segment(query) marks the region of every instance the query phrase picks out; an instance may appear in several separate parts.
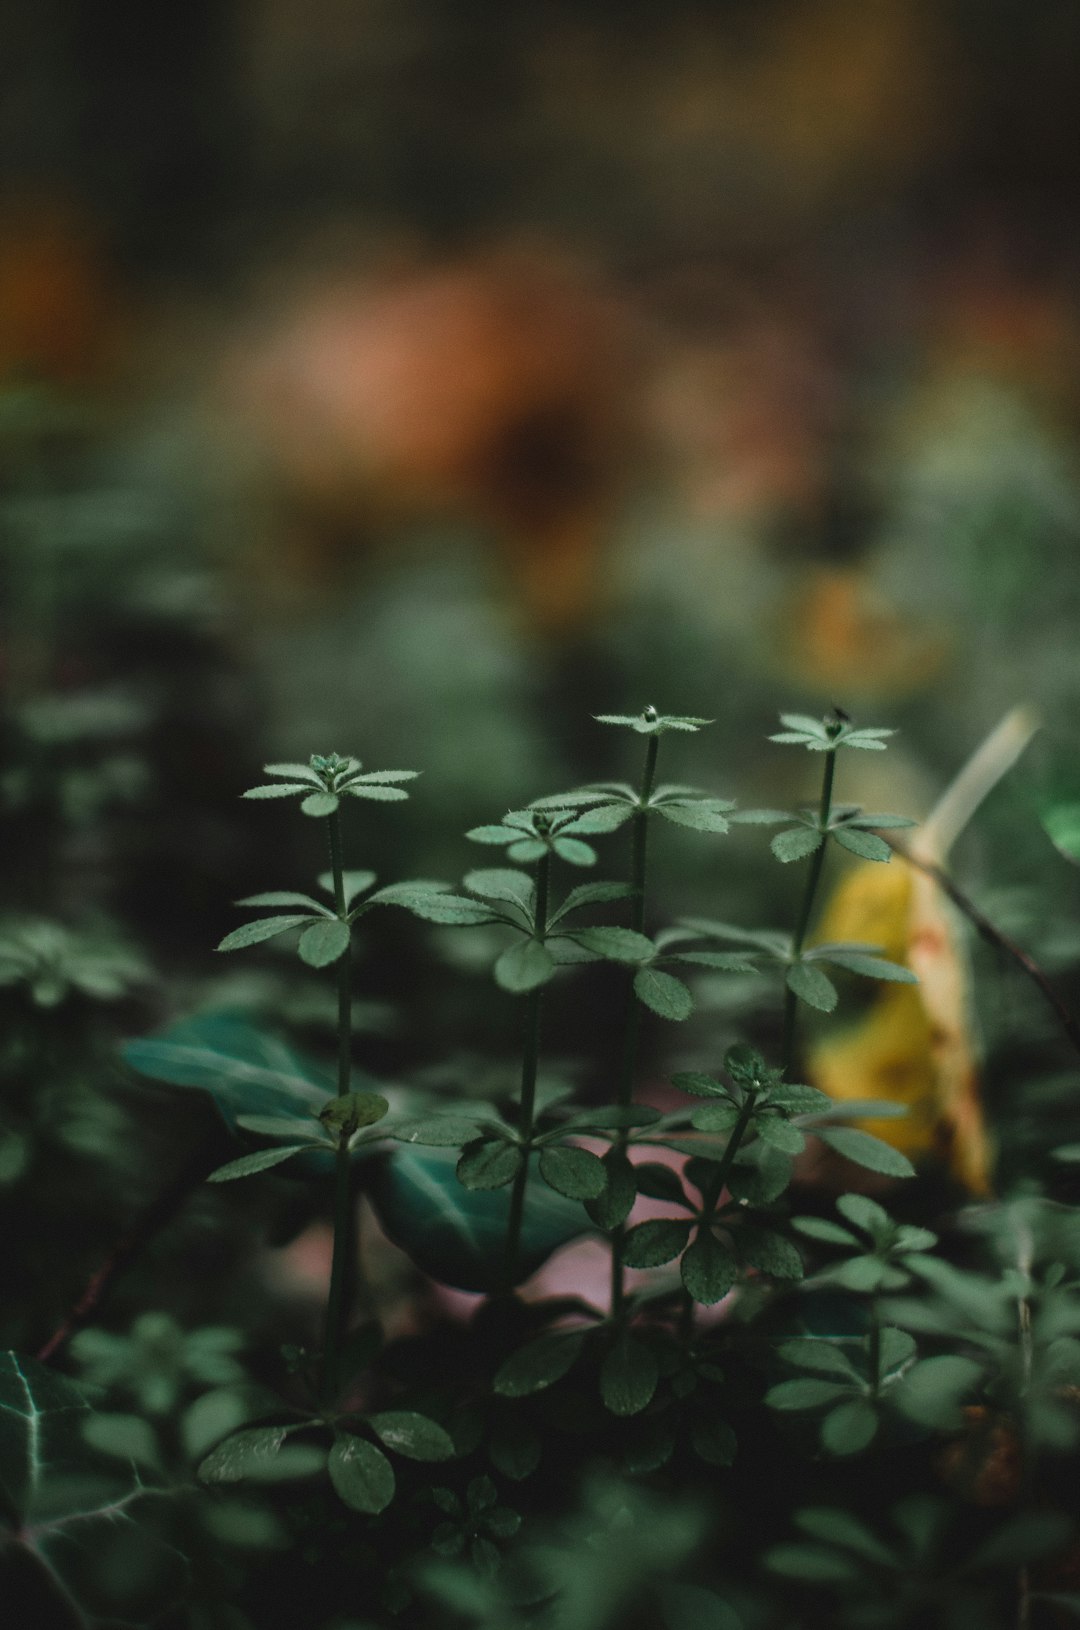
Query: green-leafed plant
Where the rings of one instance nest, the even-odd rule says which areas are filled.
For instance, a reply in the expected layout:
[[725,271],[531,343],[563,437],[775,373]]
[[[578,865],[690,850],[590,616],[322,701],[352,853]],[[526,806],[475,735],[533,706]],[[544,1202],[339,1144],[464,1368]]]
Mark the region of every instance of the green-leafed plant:
[[[784,1630],[821,1625],[1047,1627],[1080,1610],[1069,1572],[1078,1504],[1070,1463],[1080,1437],[1080,1211],[1031,1187],[966,1211],[859,1121],[898,1114],[892,1101],[833,1100],[801,1076],[799,1008],[836,1009],[842,990],[827,970],[910,984],[916,975],[873,943],[812,943],[826,856],[903,865],[881,834],[913,823],[833,798],[840,751],[883,751],[892,731],[789,713],[772,741],[821,755],[816,804],[791,816],[657,776],[665,735],[698,736],[710,721],[648,709],[596,719],[636,738],[637,781],[598,780],[540,796],[465,835],[503,863],[465,870],[459,885],[425,878],[386,883],[351,864],[371,854],[379,803],[403,802],[416,771],[374,770],[337,753],[269,766],[246,800],[293,799],[322,828],[329,864],[308,887],[261,890],[238,901],[257,914],[225,935],[217,949],[276,958],[259,1002],[206,1003],[125,1046],[128,1094],[151,1082],[180,1091],[139,1107],[197,1133],[195,1169],[127,1235],[35,1360],[12,1350],[0,1359],[0,1548],[25,1625],[266,1630],[302,1622],[318,1630],[653,1630]],[[0,931],[1,994],[66,1070],[58,1021],[146,999],[146,964],[117,937],[26,916]],[[666,923],[658,857],[679,842],[747,846],[757,825],[780,826],[770,845],[781,881],[803,865],[785,929],[735,924],[711,887]],[[399,954],[415,969],[448,933],[471,951],[451,967],[478,1029],[517,1037],[517,1058],[484,1064],[435,1028],[394,1071],[400,1033],[360,1029]],[[197,1270],[157,1303],[108,1309],[103,1294],[134,1257],[184,1225]],[[783,989],[770,1014],[740,1036],[699,1001],[701,983],[777,969]],[[276,1285],[291,1244],[329,1218],[321,1314]],[[545,1291],[535,1275],[560,1248],[579,1245],[591,1276]],[[562,1026],[577,1012],[596,1043],[585,1090],[567,1059]],[[266,1022],[267,990],[319,1021],[303,1039]],[[827,1148],[840,1191],[828,1197],[807,1179],[815,1146]],[[237,1241],[220,1299],[205,1294],[225,1240]],[[302,964],[303,1004],[288,1002],[290,942]],[[1063,1141],[1047,1166],[1068,1176],[1076,1145]]]

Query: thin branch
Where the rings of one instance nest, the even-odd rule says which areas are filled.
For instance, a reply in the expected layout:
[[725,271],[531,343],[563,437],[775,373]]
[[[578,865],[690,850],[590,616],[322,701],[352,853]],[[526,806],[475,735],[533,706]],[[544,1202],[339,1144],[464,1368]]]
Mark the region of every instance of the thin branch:
[[895,839],[882,832],[896,853],[914,867],[933,879],[952,902],[972,923],[980,935],[990,943],[1004,950],[1036,986],[1052,1010],[1075,1049],[1080,1053],[1080,1022],[1058,995],[1044,971],[1028,953],[988,919],[974,903],[959,887],[941,866],[915,856]]
[[219,1137],[217,1133],[199,1143],[172,1180],[140,1217],[115,1244],[101,1265],[90,1278],[81,1294],[58,1327],[35,1355],[40,1362],[49,1363],[67,1343],[73,1334],[89,1321],[119,1275],[146,1247],[175,1214],[192,1191],[210,1171],[217,1157]]

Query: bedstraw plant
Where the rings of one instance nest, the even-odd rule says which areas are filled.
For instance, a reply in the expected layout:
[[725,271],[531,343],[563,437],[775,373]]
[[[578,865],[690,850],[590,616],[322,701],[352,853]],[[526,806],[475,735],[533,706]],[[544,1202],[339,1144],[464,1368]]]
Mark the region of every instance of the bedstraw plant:
[[[142,1312],[127,1333],[94,1326],[95,1298],[33,1359],[9,1352],[0,1366],[0,1480],[5,1556],[37,1623],[240,1630],[304,1621],[319,1630],[525,1629],[769,1630],[814,1625],[1052,1625],[1080,1617],[1069,1574],[1076,1496],[1067,1461],[1080,1439],[1080,1210],[1036,1190],[926,1217],[927,1178],[861,1122],[898,1113],[891,1101],[835,1101],[801,1079],[800,1010],[831,1013],[842,998],[828,971],[909,984],[916,976],[875,944],[813,940],[827,856],[902,865],[881,833],[914,823],[836,800],[841,753],[885,750],[891,730],[788,713],[769,742],[818,754],[823,771],[814,804],[794,812],[740,808],[720,792],[658,780],[665,735],[704,733],[710,721],[649,708],[596,720],[641,739],[639,777],[544,794],[465,835],[502,864],[466,870],[459,884],[425,878],[386,883],[355,867],[376,805],[403,801],[416,770],[374,770],[337,753],[271,766],[245,800],[298,799],[300,815],[321,824],[329,863],[309,892],[273,888],[237,902],[258,913],[224,937],[219,952],[254,951],[290,935],[301,963],[334,986],[336,1027],[333,1073],[286,1038],[235,1013],[195,1012],[125,1047],[131,1078],[198,1093],[231,1151],[207,1176],[226,1220],[304,1193],[301,1214],[330,1216],[332,1245],[321,1328],[292,1313],[288,1339],[253,1353],[259,1329],[184,1328],[170,1315]],[[447,1095],[422,1077],[385,1082],[367,1068],[353,1018],[367,947],[380,944],[378,907],[408,914],[395,934],[472,933],[491,966],[485,1012],[505,1003],[520,1036],[520,1059],[504,1091]],[[788,928],[733,924],[714,900],[666,924],[649,875],[658,843],[752,844],[755,826],[776,826],[771,855],[795,880]],[[596,1084],[579,1097],[561,1080],[556,981],[593,1004],[598,962],[617,1001],[598,1015]],[[781,974],[772,1016],[741,1037],[698,1000],[700,978]],[[557,1249],[584,1240],[607,1256],[607,1294],[539,1293],[534,1274]],[[62,984],[15,947],[4,979],[52,1008],[73,988],[117,995],[78,970]],[[425,1294],[405,1316],[361,1270],[387,1250],[397,1244]],[[646,1026],[650,1053],[682,1055],[661,1081],[641,1067]],[[832,1161],[825,1189],[807,1180],[809,1150]],[[445,1289],[473,1295],[468,1316],[441,1298]]]

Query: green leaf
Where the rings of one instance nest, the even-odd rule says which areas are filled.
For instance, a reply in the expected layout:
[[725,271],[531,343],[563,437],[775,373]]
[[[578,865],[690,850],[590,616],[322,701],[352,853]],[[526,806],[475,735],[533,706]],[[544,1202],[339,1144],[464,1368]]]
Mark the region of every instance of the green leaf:
[[264,772],[277,776],[283,777],[292,782],[302,782],[308,786],[317,788],[321,787],[321,782],[315,772],[307,765],[299,763],[276,763],[263,765]]
[[773,1409],[799,1411],[818,1408],[850,1395],[853,1389],[852,1381],[831,1380],[812,1378],[800,1378],[782,1382],[769,1389],[765,1396],[765,1403]]
[[711,1305],[722,1299],[734,1285],[736,1277],[736,1265],[731,1253],[703,1226],[693,1242],[688,1246],[681,1259],[680,1269],[683,1285],[693,1300],[704,1305]]
[[[577,838],[558,836],[552,842],[553,852],[566,863],[584,867],[594,865],[597,860],[596,851],[590,846]],[[514,858],[521,858],[515,852],[525,845],[515,845],[510,852]]]
[[847,1229],[829,1220],[815,1217],[796,1217],[791,1220],[791,1225],[798,1233],[825,1243],[849,1247],[855,1247],[858,1243],[856,1236]]
[[740,1111],[736,1105],[729,1101],[711,1103],[695,1108],[690,1115],[691,1124],[696,1130],[708,1133],[722,1133],[730,1130],[739,1119]]
[[339,809],[339,799],[335,794],[323,791],[309,794],[301,804],[301,811],[306,815],[313,818],[328,817]]
[[675,1021],[687,1019],[693,1009],[693,999],[689,990],[679,979],[650,967],[640,968],[634,978],[634,990],[639,1000],[659,1016]]
[[623,1260],[628,1267],[643,1269],[663,1265],[681,1254],[686,1247],[692,1223],[678,1219],[653,1219],[640,1224],[627,1231],[624,1242]]
[[841,1509],[826,1508],[805,1508],[797,1513],[795,1520],[799,1528],[813,1538],[845,1549],[871,1563],[888,1568],[895,1565],[896,1559],[886,1546],[875,1535],[853,1516]]
[[[146,1486],[115,1438],[130,1417],[96,1417],[116,1423],[108,1431],[114,1442],[105,1454],[93,1446],[83,1434],[100,1432],[82,1387],[29,1358],[10,1352],[0,1354],[0,1521],[4,1529],[4,1617],[14,1630],[31,1630],[31,1625],[97,1625],[106,1611],[110,1622],[153,1623],[173,1608],[187,1584],[184,1558],[154,1530],[160,1527],[161,1491]],[[32,1578],[37,1583],[30,1601],[27,1585]],[[147,1448],[131,1440],[127,1451]],[[139,1561],[136,1570],[126,1565],[134,1555]]]
[[802,1259],[796,1247],[781,1234],[769,1229],[760,1229],[747,1225],[739,1229],[736,1239],[736,1247],[742,1261],[748,1266],[777,1278],[789,1280],[801,1280],[804,1272]]
[[758,971],[756,965],[744,954],[736,953],[688,951],[674,953],[670,959],[681,963],[699,966],[718,971],[737,973],[753,973]]
[[789,730],[814,737],[824,742],[829,742],[829,736],[825,725],[823,721],[812,716],[789,712],[782,712],[779,716],[781,721]]
[[339,1436],[330,1452],[327,1467],[332,1485],[343,1502],[356,1511],[374,1515],[384,1510],[393,1500],[396,1485],[392,1466],[380,1449],[366,1440],[351,1434]]
[[594,1154],[570,1145],[545,1144],[539,1152],[539,1174],[550,1187],[569,1198],[577,1200],[596,1200],[606,1189],[606,1174],[602,1161]]
[[457,1175],[460,1182],[469,1190],[494,1190],[511,1183],[516,1176],[524,1158],[523,1152],[518,1145],[498,1140],[486,1140],[466,1147],[457,1164]]
[[831,951],[828,946],[814,947],[813,955],[855,973],[874,979],[912,984],[917,983],[917,976],[908,968],[903,965],[881,957],[846,951]]
[[709,1464],[726,1467],[733,1464],[737,1450],[737,1441],[735,1433],[727,1423],[715,1417],[698,1415],[691,1423],[691,1441],[695,1454]]
[[417,1412],[391,1409],[367,1417],[367,1423],[384,1445],[402,1455],[418,1461],[440,1461],[453,1458],[456,1452],[453,1440],[445,1429],[436,1422]]
[[1075,863],[1080,863],[1080,802],[1057,805],[1045,811],[1041,818],[1041,823],[1051,841],[1063,856]]
[[311,789],[311,782],[290,782],[261,785],[247,790],[240,795],[245,799],[258,800],[292,796],[309,793]]
[[382,890],[374,899],[399,904],[419,918],[434,923],[455,926],[470,926],[501,921],[500,914],[476,900],[443,892],[417,892],[401,895],[397,900],[387,900],[388,890]]
[[[541,810],[565,810],[607,802],[612,793],[612,783],[602,786],[585,787],[564,792],[542,796],[531,801],[529,807],[530,811]],[[620,790],[630,793],[629,787]]]
[[507,1397],[522,1397],[531,1395],[552,1385],[568,1372],[578,1357],[587,1334],[586,1330],[577,1330],[550,1332],[526,1344],[505,1361],[495,1375],[493,1384],[496,1394]]
[[690,1071],[681,1071],[671,1075],[672,1084],[682,1091],[698,1096],[709,1098],[720,1098],[731,1103],[730,1091],[726,1084],[702,1072]]
[[743,1622],[739,1615],[711,1590],[681,1581],[668,1579],[661,1581],[658,1587],[664,1630],[743,1630]]
[[976,1390],[983,1378],[983,1367],[977,1360],[958,1354],[943,1354],[924,1359],[914,1364],[891,1392],[890,1397],[903,1414],[920,1424],[945,1430],[957,1430],[963,1423],[963,1404]]
[[239,1115],[236,1124],[245,1131],[251,1131],[262,1136],[291,1139],[302,1137],[324,1145],[328,1141],[318,1122],[308,1117],[286,1116],[277,1117]]
[[820,848],[823,841],[823,834],[815,828],[799,825],[785,830],[775,835],[771,841],[770,847],[776,858],[786,864],[805,858]]
[[721,800],[714,801],[707,798],[693,801],[673,801],[651,805],[656,814],[673,823],[696,831],[723,834],[729,830],[729,820],[726,812],[731,807]]
[[[465,1189],[457,1179],[453,1152],[402,1144],[395,1147],[392,1155],[373,1164],[368,1191],[385,1232],[421,1270],[440,1282],[466,1291],[483,1292],[501,1288],[510,1193],[505,1186],[496,1191]],[[556,1193],[530,1173],[526,1193],[519,1258],[519,1280],[527,1279],[554,1250],[591,1227],[580,1205]]]
[[488,1452],[494,1468],[512,1480],[519,1481],[530,1477],[536,1470],[541,1458],[542,1444],[539,1434],[517,1419],[516,1414],[508,1412],[493,1423],[488,1442]]
[[465,837],[478,843],[493,845],[504,845],[516,840],[519,834],[515,829],[499,824],[488,824],[476,827],[466,832]]
[[553,926],[569,914],[588,905],[608,903],[628,898],[635,892],[629,885],[618,883],[590,883],[576,886],[570,890],[559,908],[552,915],[549,925]]
[[856,1398],[841,1404],[827,1414],[821,1424],[820,1433],[823,1446],[833,1455],[846,1456],[862,1452],[876,1435],[879,1423],[877,1412],[866,1398]]
[[337,1138],[343,1135],[350,1137],[359,1130],[375,1124],[384,1118],[389,1110],[389,1101],[378,1093],[352,1091],[337,1095],[326,1103],[320,1112],[319,1119],[321,1124]]
[[465,886],[474,893],[492,899],[520,906],[531,916],[535,886],[529,874],[512,868],[475,869],[466,874],[463,880]]
[[747,1201],[754,1206],[769,1205],[789,1186],[792,1175],[792,1158],[781,1151],[762,1144],[759,1140],[740,1150],[728,1177],[728,1190],[733,1199]]
[[207,1181],[219,1183],[250,1176],[280,1164],[306,1149],[307,1144],[292,1144],[250,1154],[228,1163],[209,1174]]
[[805,1135],[781,1116],[762,1113],[753,1118],[752,1124],[754,1130],[763,1143],[792,1155],[800,1154],[805,1146]]
[[857,1370],[848,1355],[831,1339],[808,1337],[785,1340],[778,1347],[777,1354],[789,1364],[821,1374],[844,1378],[847,1382],[857,1382],[859,1378]]
[[981,1544],[964,1565],[963,1573],[979,1572],[986,1570],[1013,1570],[1032,1560],[1051,1555],[1064,1549],[1070,1537],[1073,1521],[1062,1511],[1040,1510],[1017,1513],[1007,1518],[995,1532]]
[[303,893],[291,891],[268,891],[240,899],[234,903],[241,907],[250,907],[265,906],[272,907],[303,906],[307,915],[312,911],[324,916],[330,914],[325,904]]
[[221,953],[245,948],[268,940],[287,930],[311,921],[310,914],[298,915],[284,915],[276,917],[257,919],[244,925],[228,934],[216,948]]
[[831,828],[831,835],[840,846],[863,859],[882,862],[888,862],[892,856],[892,850],[887,842],[872,832],[846,826]]
[[837,1005],[838,993],[829,978],[812,962],[800,961],[792,964],[787,970],[786,984],[801,1000],[820,1011],[831,1012]]
[[766,1568],[779,1575],[813,1584],[846,1584],[859,1578],[860,1570],[855,1562],[838,1551],[821,1545],[787,1543],[771,1546],[762,1557]]
[[814,1130],[816,1136],[839,1154],[869,1170],[891,1177],[910,1177],[915,1175],[914,1169],[907,1157],[882,1140],[862,1131],[851,1128],[831,1128],[819,1127]]
[[197,1475],[201,1482],[215,1484],[248,1481],[271,1483],[307,1477],[321,1470],[326,1463],[326,1451],[319,1446],[308,1444],[289,1445],[286,1440],[295,1427],[276,1425],[246,1428],[234,1433],[217,1446],[199,1465]]
[[877,1202],[868,1196],[856,1193],[848,1193],[837,1197],[836,1208],[847,1221],[864,1230],[875,1240],[891,1233],[894,1225],[889,1213]]
[[539,939],[521,939],[501,954],[494,965],[494,978],[501,988],[513,994],[523,994],[546,983],[553,977],[556,965],[550,952]]
[[337,919],[331,919],[313,925],[305,930],[300,938],[298,949],[301,960],[313,968],[320,968],[338,961],[348,950],[351,938],[349,925]]
[[623,1417],[637,1414],[647,1407],[653,1396],[659,1377],[657,1360],[650,1346],[634,1335],[624,1332],[617,1339],[603,1361],[600,1372],[600,1389],[604,1404],[613,1414]]
[[235,1131],[239,1114],[317,1116],[333,1087],[330,1078],[277,1037],[244,1021],[213,1014],[179,1022],[159,1036],[126,1042],[122,1054],[131,1068],[145,1076],[180,1087],[200,1089],[210,1093],[227,1124]]
[[913,828],[920,823],[912,818],[896,814],[880,812],[869,812],[860,810],[857,815],[849,818],[849,825],[869,830]]
[[800,1116],[813,1115],[830,1110],[835,1106],[827,1094],[815,1088],[796,1083],[782,1083],[768,1093],[768,1106],[782,1109],[790,1115]]
[[606,1180],[604,1191],[596,1199],[588,1201],[586,1207],[589,1216],[596,1225],[606,1231],[619,1227],[626,1220],[637,1198],[637,1188],[634,1168],[618,1145],[614,1145],[602,1159]]
[[829,1279],[831,1283],[858,1294],[873,1294],[884,1288],[889,1288],[886,1283],[891,1271],[886,1263],[873,1253],[856,1256],[829,1270]]
[[914,1357],[917,1350],[915,1339],[907,1332],[891,1327],[884,1327],[880,1333],[880,1354],[882,1370],[886,1373],[897,1369]]
[[481,1128],[474,1122],[449,1114],[396,1123],[391,1134],[396,1141],[434,1147],[459,1147],[479,1137]]
[[609,960],[633,964],[647,962],[656,954],[653,942],[644,935],[631,930],[617,927],[587,927],[574,930],[567,935],[585,949]]
[[417,779],[422,772],[411,770],[379,770],[381,771],[365,772],[349,779],[349,787],[356,785],[362,785],[366,786],[392,784]]
[[407,799],[408,795],[404,789],[395,786],[375,784],[365,779],[348,783],[341,788],[342,792],[350,796],[371,801],[401,801]]
[[601,804],[586,810],[565,826],[560,828],[561,833],[570,833],[578,835],[602,835],[612,833],[621,827],[635,813],[633,805],[620,801],[615,803]]

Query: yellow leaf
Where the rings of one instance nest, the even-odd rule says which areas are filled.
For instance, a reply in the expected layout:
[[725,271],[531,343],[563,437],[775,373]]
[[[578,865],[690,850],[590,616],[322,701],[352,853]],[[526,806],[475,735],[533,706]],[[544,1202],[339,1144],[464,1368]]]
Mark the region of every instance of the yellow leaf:
[[[838,1101],[873,1098],[906,1105],[907,1116],[861,1123],[914,1160],[933,1155],[943,1160],[957,1181],[977,1195],[990,1192],[991,1152],[981,1106],[977,1049],[972,1015],[970,971],[955,911],[932,877],[897,858],[886,867],[867,861],[852,867],[836,888],[817,927],[817,942],[857,940],[881,945],[884,955],[911,968],[920,981],[917,986],[881,984],[859,1018],[845,1024],[842,1014],[809,1050],[807,1078]],[[1004,720],[967,763],[908,847],[913,857],[926,864],[941,865],[952,842],[988,791],[1015,761],[1037,727],[1028,710],[1016,709]]]

